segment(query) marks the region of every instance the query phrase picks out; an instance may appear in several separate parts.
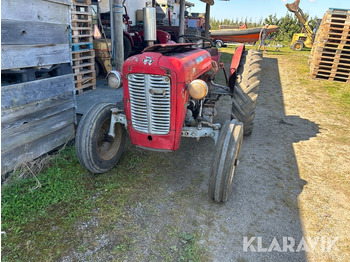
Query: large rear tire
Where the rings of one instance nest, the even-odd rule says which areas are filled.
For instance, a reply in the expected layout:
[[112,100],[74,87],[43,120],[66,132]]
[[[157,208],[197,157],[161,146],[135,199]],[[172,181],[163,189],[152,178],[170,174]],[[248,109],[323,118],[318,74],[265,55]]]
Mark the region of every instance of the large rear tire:
[[130,56],[132,48],[132,44],[129,38],[128,37],[124,35],[123,37],[124,53],[124,60],[125,60]]
[[236,168],[238,164],[238,159],[239,153],[243,138],[243,125],[236,120],[232,120],[231,122],[227,120],[221,129],[219,137],[217,142],[215,151],[214,160],[212,164],[211,171],[209,179],[209,191],[208,189],[209,197],[216,202],[226,202],[229,198],[231,192],[233,179]]
[[244,135],[249,135],[252,131],[256,108],[256,104],[258,96],[259,91],[262,57],[262,53],[256,50],[248,50],[243,53],[237,72],[237,78],[234,89],[234,94],[232,100],[232,108],[231,119],[236,119],[243,123],[244,129]]
[[126,137],[126,132],[124,126],[118,123],[114,126],[115,137],[113,138],[108,135],[110,125],[111,113],[110,109],[116,106],[108,103],[101,103],[91,108],[81,119],[76,133],[75,144],[77,158],[82,166],[93,173],[104,173],[113,168],[119,160],[124,150]]

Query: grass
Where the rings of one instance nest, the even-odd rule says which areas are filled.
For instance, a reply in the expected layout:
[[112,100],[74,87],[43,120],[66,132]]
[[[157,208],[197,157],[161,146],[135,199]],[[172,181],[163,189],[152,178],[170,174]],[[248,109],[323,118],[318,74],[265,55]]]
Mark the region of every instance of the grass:
[[[32,190],[37,181],[33,177],[17,181],[2,187],[2,203],[1,207],[2,225],[2,231],[6,232],[2,240],[2,256],[5,261],[11,261],[21,256],[25,262],[31,257],[42,258],[54,256],[48,248],[65,250],[74,240],[67,237],[67,231],[75,231],[76,223],[90,221],[93,211],[103,208],[104,212],[99,213],[105,220],[114,219],[123,213],[123,209],[132,190],[133,184],[137,181],[138,171],[136,167],[142,160],[142,156],[126,153],[123,163],[118,171],[102,176],[94,176],[89,174],[81,167],[76,158],[74,147],[68,147],[51,160],[51,167],[37,175],[42,187]],[[29,252],[22,239],[31,239],[31,244],[37,247]],[[80,238],[83,234],[77,233],[75,237]],[[113,201],[114,195],[118,196],[117,200]],[[113,216],[109,215],[108,211],[113,211]],[[131,161],[125,161],[127,157]]]
[[[284,47],[278,49],[281,51],[276,51],[275,47],[265,47],[269,54],[264,57],[281,56],[288,61],[293,68],[290,70],[296,70],[299,76],[299,80],[301,85],[306,88],[312,93],[325,92],[329,95],[333,103],[337,104],[346,115],[350,118],[350,85],[346,83],[315,79],[311,79],[308,64],[310,49],[305,48],[303,51],[297,52],[290,49],[287,42],[283,42]],[[222,53],[221,60],[226,63],[230,63],[234,51],[237,46],[227,46],[229,47],[219,49]],[[257,45],[253,46],[247,46],[246,49],[257,49]]]
[[[134,216],[129,214],[131,210],[137,210],[139,204],[143,207],[146,216],[155,219],[163,215],[149,202],[162,203],[183,197],[187,192],[180,192],[171,199],[154,199],[154,192],[162,190],[160,185],[167,181],[167,175],[155,174],[153,167],[157,165],[166,173],[167,168],[174,168],[165,161],[169,156],[162,154],[153,154],[146,151],[134,149],[127,149],[117,167],[106,174],[100,175],[92,175],[81,167],[75,156],[75,149],[71,145],[50,160],[50,167],[35,176],[42,186],[32,191],[38,181],[33,177],[17,180],[2,187],[2,231],[7,232],[2,237],[2,261],[53,261],[73,252],[82,260],[88,259],[83,256],[92,252],[98,247],[105,246],[105,252],[118,258],[121,262],[137,252],[136,259],[142,259],[142,254],[137,253],[138,245],[143,244],[143,238],[150,234],[147,223],[142,227],[140,222]],[[198,257],[203,253],[197,245],[198,237],[195,233],[183,233],[178,227],[165,227],[162,231],[154,235],[155,243],[154,250],[155,258],[163,258],[168,261],[199,261]],[[114,237],[108,241],[104,240],[105,236],[111,233]],[[169,239],[166,243],[163,239]]]

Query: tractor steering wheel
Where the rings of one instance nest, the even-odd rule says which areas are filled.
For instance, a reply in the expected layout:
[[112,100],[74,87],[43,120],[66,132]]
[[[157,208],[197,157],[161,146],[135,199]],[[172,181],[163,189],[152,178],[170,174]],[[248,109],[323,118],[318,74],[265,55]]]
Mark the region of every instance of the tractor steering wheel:
[[184,34],[186,35],[179,35],[176,40],[178,41],[181,37],[182,38],[188,43],[192,43],[194,39],[199,40],[203,40],[203,42],[201,43],[197,43],[196,47],[197,46],[198,48],[201,44],[202,45],[201,48],[206,48],[205,43],[209,43],[211,45],[208,47],[212,47],[213,45],[213,41],[209,38],[204,37],[196,35],[188,34]]

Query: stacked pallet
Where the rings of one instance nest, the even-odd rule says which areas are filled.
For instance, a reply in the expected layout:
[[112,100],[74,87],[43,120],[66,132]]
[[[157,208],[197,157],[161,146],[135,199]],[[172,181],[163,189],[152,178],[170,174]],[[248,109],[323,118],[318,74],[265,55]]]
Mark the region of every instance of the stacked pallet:
[[80,94],[86,91],[96,89],[96,78],[94,64],[95,58],[95,54],[93,48],[93,33],[91,9],[91,0],[73,0],[73,9],[71,13],[72,17],[71,21],[72,27],[71,41],[73,69],[76,93]]
[[315,39],[313,47],[310,55],[309,64],[311,77],[315,79],[324,79],[332,81],[338,81],[350,83],[350,10],[342,9],[329,9],[324,15]]

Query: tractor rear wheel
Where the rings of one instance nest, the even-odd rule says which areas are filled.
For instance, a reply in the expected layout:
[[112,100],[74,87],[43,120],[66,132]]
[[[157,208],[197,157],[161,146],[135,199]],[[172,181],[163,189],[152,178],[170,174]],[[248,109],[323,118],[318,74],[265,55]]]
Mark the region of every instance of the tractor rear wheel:
[[296,41],[292,46],[292,49],[295,51],[302,51],[302,50],[304,47],[304,43],[300,41]]
[[214,160],[212,164],[211,171],[209,179],[209,191],[208,189],[209,197],[216,202],[226,202],[229,198],[232,186],[233,179],[236,168],[238,164],[238,158],[241,145],[243,138],[243,125],[236,120],[232,120],[231,122],[227,120],[221,129],[219,137],[217,142],[215,151]]
[[123,39],[124,51],[124,60],[125,60],[130,56],[132,48],[132,44],[130,40],[127,36],[123,35]]
[[244,129],[244,135],[249,135],[252,131],[256,108],[256,104],[259,92],[260,78],[262,58],[262,53],[256,50],[248,50],[243,53],[241,59],[239,66],[237,70],[237,78],[235,83],[234,92],[232,100],[232,104],[231,119],[236,119],[243,123]]
[[110,126],[111,114],[111,108],[115,107],[115,105],[108,103],[103,103],[93,106],[81,119],[76,133],[75,144],[77,158],[82,166],[93,173],[103,173],[113,168],[119,160],[124,150],[126,137],[126,132],[124,126],[119,123],[115,124],[114,130],[115,136],[114,138],[108,135]]

